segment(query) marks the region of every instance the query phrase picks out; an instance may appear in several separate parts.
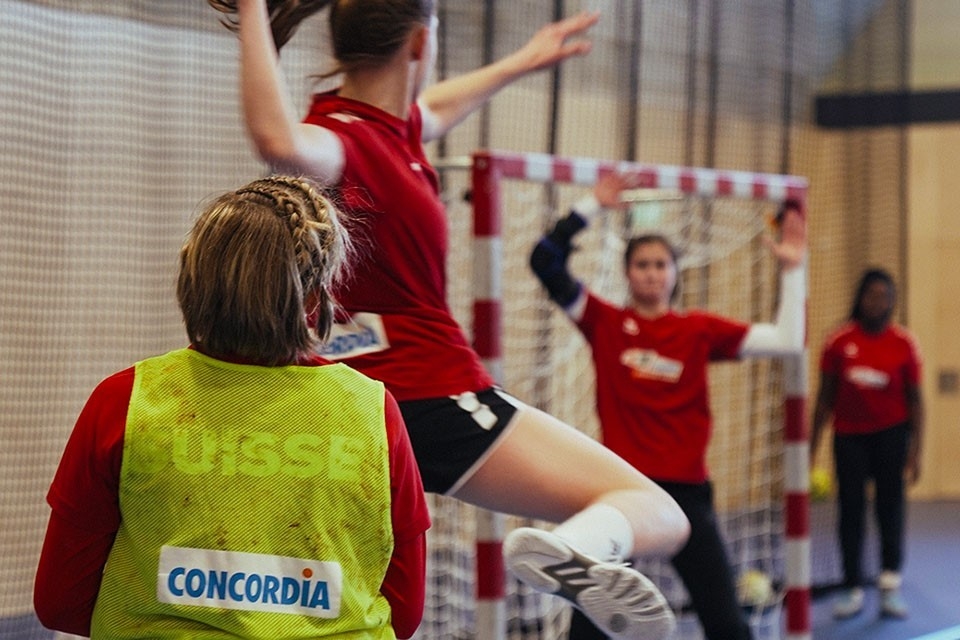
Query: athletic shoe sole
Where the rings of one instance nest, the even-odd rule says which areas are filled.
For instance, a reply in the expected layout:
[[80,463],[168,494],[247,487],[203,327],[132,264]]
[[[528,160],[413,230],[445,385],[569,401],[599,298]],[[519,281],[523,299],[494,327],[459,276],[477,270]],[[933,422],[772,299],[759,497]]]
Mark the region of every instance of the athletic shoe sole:
[[549,532],[531,528],[520,528],[511,532],[504,541],[504,557],[507,567],[513,575],[538,591],[563,597],[580,610],[599,628],[613,640],[663,640],[671,635],[676,626],[676,619],[666,600],[657,588],[647,577],[626,565],[601,562],[578,552]]

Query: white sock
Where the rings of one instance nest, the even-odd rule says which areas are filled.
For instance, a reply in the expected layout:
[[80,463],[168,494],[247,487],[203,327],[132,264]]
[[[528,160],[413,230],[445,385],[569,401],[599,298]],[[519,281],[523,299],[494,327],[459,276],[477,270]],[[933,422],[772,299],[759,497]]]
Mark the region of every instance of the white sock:
[[604,503],[595,503],[576,514],[556,527],[552,532],[579,551],[594,558],[609,562],[621,562],[631,554],[633,547],[633,532],[629,521],[619,509]]

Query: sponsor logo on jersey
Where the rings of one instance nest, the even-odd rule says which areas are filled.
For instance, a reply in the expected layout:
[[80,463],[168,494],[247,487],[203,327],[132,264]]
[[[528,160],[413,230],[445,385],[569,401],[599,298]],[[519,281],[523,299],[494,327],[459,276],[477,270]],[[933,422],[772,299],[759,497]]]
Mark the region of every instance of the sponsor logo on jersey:
[[886,388],[889,383],[889,375],[882,371],[877,370],[867,366],[853,366],[847,372],[846,377],[850,382],[859,387],[873,389],[879,389]]
[[381,351],[390,347],[381,316],[377,314],[367,313],[357,313],[351,317],[350,322],[333,324],[328,341],[318,350],[319,355],[331,360],[339,360]]
[[282,556],[165,546],[161,549],[157,580],[158,601],[170,604],[207,607],[222,609],[283,613],[322,618],[337,618],[340,613],[342,586],[342,570],[339,563],[310,560]]
[[653,379],[671,382],[676,382],[680,377],[683,371],[683,365],[681,361],[663,357],[654,350],[632,348],[622,352],[620,356],[620,362],[631,369],[632,375],[638,378]]

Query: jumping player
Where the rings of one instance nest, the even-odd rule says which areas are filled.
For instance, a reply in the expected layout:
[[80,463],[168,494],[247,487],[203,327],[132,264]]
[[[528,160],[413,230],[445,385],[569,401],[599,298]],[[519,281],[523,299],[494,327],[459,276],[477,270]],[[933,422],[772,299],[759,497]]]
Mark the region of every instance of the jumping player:
[[[538,589],[566,597],[616,638],[661,638],[675,625],[662,594],[644,577],[619,561],[635,554],[673,553],[685,540],[689,526],[675,502],[661,489],[607,449],[564,423],[515,399],[497,387],[452,316],[446,300],[445,265],[448,235],[437,175],[424,153],[423,143],[440,137],[510,82],[590,50],[582,35],[599,17],[588,12],[546,26],[517,52],[471,73],[425,88],[435,60],[437,20],[433,0],[341,0],[328,3],[332,48],[342,76],[340,89],[316,96],[303,123],[294,112],[278,64],[278,49],[300,16],[263,0],[212,1],[239,29],[242,103],[247,130],[259,154],[272,168],[312,176],[333,189],[337,199],[362,232],[356,239],[361,259],[348,286],[335,294],[347,314],[338,325],[326,354],[384,382],[398,400],[427,490],[452,496],[488,509],[561,523],[552,533],[524,527],[510,533],[504,543],[505,561],[514,574]],[[551,576],[554,564],[574,568],[560,580]],[[608,589],[614,582],[628,588]]]
[[[531,266],[553,300],[562,307],[590,344],[596,373],[597,409],[604,443],[674,496],[691,523],[690,541],[671,560],[687,589],[708,640],[741,640],[752,635],[738,603],[732,574],[717,526],[710,481],[705,461],[711,428],[706,367],[711,361],[802,353],[804,342],[805,271],[803,263],[806,248],[804,223],[799,213],[789,208],[782,219],[780,243],[770,245],[781,266],[781,302],[774,324],[748,324],[699,310],[676,311],[671,307],[678,283],[677,254],[665,236],[643,235],[629,240],[623,260],[629,288],[629,300],[625,309],[599,298],[571,276],[566,266],[573,237],[604,209],[619,208],[622,190],[628,185],[623,177],[613,174],[600,178],[592,196],[586,197],[537,244],[531,256]],[[581,639],[607,637],[575,612],[571,625],[571,637]]]
[[424,605],[425,553],[429,515],[416,463],[396,402],[380,382],[313,354],[318,337],[325,338],[333,317],[328,289],[337,278],[349,243],[333,209],[314,186],[300,179],[277,177],[257,181],[219,198],[202,212],[181,251],[177,295],[192,346],[142,361],[105,379],[90,395],[68,442],[48,496],[52,511],[36,575],[34,603],[39,620],[49,628],[95,638],[288,638],[349,637],[377,639],[409,638],[419,626]]

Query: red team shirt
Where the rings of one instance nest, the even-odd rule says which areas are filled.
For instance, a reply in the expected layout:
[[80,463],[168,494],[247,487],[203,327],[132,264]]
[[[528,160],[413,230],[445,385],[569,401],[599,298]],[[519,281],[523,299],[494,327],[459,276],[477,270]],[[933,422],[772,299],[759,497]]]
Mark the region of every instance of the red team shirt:
[[706,366],[712,361],[736,359],[749,325],[700,311],[678,312],[673,310],[655,319],[645,318],[628,309],[615,306],[589,293],[584,313],[577,325],[590,345],[596,373],[597,410],[601,426],[603,443],[639,470],[655,480],[686,483],[702,483],[708,479],[705,457],[712,427]]
[[837,376],[838,384],[833,409],[833,424],[835,433],[842,435],[873,433],[904,422],[910,417],[906,389],[920,384],[921,358],[912,334],[903,327],[891,325],[878,334],[866,333],[857,322],[847,322],[827,339],[821,357],[821,373]]
[[448,231],[445,209],[439,195],[437,171],[428,162],[421,142],[422,120],[418,106],[412,104],[409,118],[405,121],[368,104],[326,93],[316,95],[305,122],[329,129],[339,137],[345,154],[344,173],[337,187],[336,205],[349,214],[350,230],[360,255],[342,291],[336,292],[336,299],[349,314],[361,313],[362,328],[342,332],[338,326],[322,355],[342,361],[385,384],[398,401],[447,396],[489,387],[494,384],[447,306],[445,269],[448,246]]
[[[72,611],[62,614],[60,627],[85,636],[89,633],[90,618],[99,589],[102,572],[121,520],[118,498],[119,480],[128,407],[134,381],[134,370],[132,366],[105,379],[90,396],[77,421],[48,494],[48,501],[53,509],[43,556],[38,573],[61,584],[58,593],[69,592]],[[395,624],[411,626],[403,617],[404,611],[421,611],[423,603],[410,602],[411,593],[422,593],[424,554],[421,535],[428,529],[430,521],[418,470],[396,402],[386,393],[385,412],[391,483],[391,511],[395,548],[381,590],[391,605]],[[65,603],[51,601],[57,594],[35,593],[37,609],[66,610]],[[325,361],[317,358],[302,365],[323,365]]]

